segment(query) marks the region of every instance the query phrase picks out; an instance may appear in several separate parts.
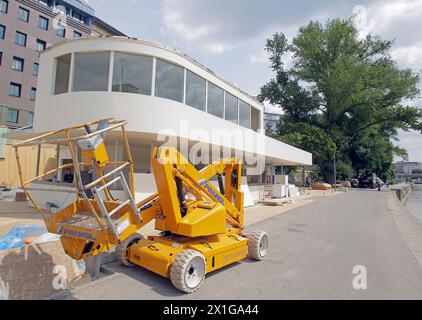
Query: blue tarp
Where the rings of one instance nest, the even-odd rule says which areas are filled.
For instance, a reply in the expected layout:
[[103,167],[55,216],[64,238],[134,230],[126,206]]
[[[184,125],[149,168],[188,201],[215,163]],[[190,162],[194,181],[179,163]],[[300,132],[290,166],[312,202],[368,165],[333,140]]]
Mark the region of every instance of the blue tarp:
[[4,236],[0,238],[0,251],[8,250],[18,248],[24,246],[24,238],[38,237],[48,232],[46,227],[33,225],[24,226],[16,227],[12,229]]

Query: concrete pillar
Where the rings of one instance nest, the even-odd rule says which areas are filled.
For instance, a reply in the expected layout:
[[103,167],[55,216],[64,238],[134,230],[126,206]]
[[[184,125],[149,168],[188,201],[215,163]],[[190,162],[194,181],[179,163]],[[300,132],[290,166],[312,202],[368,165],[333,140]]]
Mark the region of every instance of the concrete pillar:
[[39,176],[40,172],[40,163],[41,149],[41,145],[38,145],[37,152],[36,172],[36,176]]
[[101,260],[101,254],[100,254],[96,256],[91,256],[86,259],[85,260],[86,268],[86,272],[90,275],[92,279],[96,279],[99,275],[100,274]]

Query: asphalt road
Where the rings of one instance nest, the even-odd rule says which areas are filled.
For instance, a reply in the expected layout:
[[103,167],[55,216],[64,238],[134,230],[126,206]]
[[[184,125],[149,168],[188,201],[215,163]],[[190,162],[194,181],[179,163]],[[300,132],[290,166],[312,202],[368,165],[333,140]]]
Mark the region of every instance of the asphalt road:
[[[140,268],[127,268],[114,263],[107,266],[114,273],[71,291],[66,299],[422,299],[422,268],[397,225],[394,214],[409,215],[405,210],[394,211],[388,205],[389,192],[351,191],[334,197],[319,198],[310,204],[263,221],[247,228],[248,230],[261,229],[267,231],[270,238],[270,251],[266,260],[259,262],[246,260],[211,274],[207,276],[203,285],[198,291],[190,295],[183,294],[174,289],[169,281]],[[367,272],[366,277],[367,289],[355,290],[352,284],[354,277],[353,270],[356,265],[364,266]],[[412,233],[413,241],[422,243],[422,228],[416,221],[406,217],[405,225],[413,224],[411,230],[421,230]]]

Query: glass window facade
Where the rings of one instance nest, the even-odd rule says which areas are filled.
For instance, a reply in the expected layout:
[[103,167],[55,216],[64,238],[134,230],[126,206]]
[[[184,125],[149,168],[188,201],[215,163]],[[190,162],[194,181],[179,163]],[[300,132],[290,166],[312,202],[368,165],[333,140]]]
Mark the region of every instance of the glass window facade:
[[137,93],[138,94],[151,95],[153,63],[153,58],[139,55],[120,53],[115,51],[114,57],[113,78],[112,91],[117,92]]
[[16,70],[17,71],[21,71],[22,73],[24,66],[24,60],[20,58],[16,57],[13,57],[12,62],[12,69]]
[[258,110],[252,107],[251,108],[251,129],[255,131],[257,131],[260,129],[261,123],[261,112]]
[[32,70],[32,74],[35,76],[38,76],[39,70],[39,65],[38,63],[34,63],[33,66]]
[[208,105],[207,112],[218,117],[223,118],[224,118],[224,93],[223,89],[220,88],[211,83],[208,83]]
[[156,67],[156,74],[155,95],[158,97],[164,98],[172,100],[179,102],[183,102],[184,82],[184,71],[181,67],[171,64],[157,58]]
[[68,91],[69,84],[70,70],[71,60],[71,56],[72,55],[69,54],[62,56],[56,58],[56,62],[55,83],[54,94],[58,94],[67,93]]
[[15,97],[20,97],[21,95],[21,84],[14,83],[10,83],[9,90],[9,95]]
[[7,111],[7,122],[12,123],[13,123],[17,124],[19,121],[19,110],[9,108]]
[[239,125],[240,125],[246,128],[250,128],[251,126],[251,107],[246,103],[240,100],[239,103]]
[[73,92],[84,91],[107,91],[108,89],[109,70],[110,58],[110,52],[99,52],[97,53],[76,53],[75,56],[74,75],[73,80]]
[[60,37],[64,38],[66,34],[66,31],[65,27],[61,26],[57,26],[59,27],[56,30],[56,35]]
[[0,12],[6,13],[7,15],[8,9],[8,1],[6,0],[0,0]]
[[39,17],[38,24],[39,28],[43,29],[44,30],[48,30],[48,28],[49,20],[47,18],[40,16]]
[[33,124],[34,118],[34,114],[33,112],[29,112],[28,115],[27,120],[27,124],[29,125]]
[[225,97],[225,119],[229,121],[237,124],[238,122],[238,99],[234,96],[226,92]]
[[190,106],[200,110],[205,111],[206,103],[206,82],[204,79],[189,71],[187,71],[186,76],[186,104]]
[[[257,131],[261,128],[261,110],[253,109],[251,105],[241,100],[235,95],[231,94],[187,69],[160,59],[156,58],[154,78],[154,57],[139,54],[113,51],[113,58],[112,75],[109,74],[112,52],[83,52],[74,54],[73,66],[71,63],[71,54],[66,55],[56,58],[56,69],[54,85],[54,94],[68,93],[70,76],[72,67],[73,73],[71,91],[75,92],[86,91],[108,91],[147,95],[155,94],[155,96],[183,103],[189,106],[250,129]],[[35,63],[33,67],[33,74],[37,76],[39,66]],[[35,99],[35,87],[30,98]],[[155,93],[152,89],[155,80]]]
[[49,6],[48,0],[38,0],[38,2],[46,6]]
[[30,100],[35,101],[36,99],[36,92],[37,92],[36,88],[31,88],[30,95]]
[[45,41],[38,39],[37,38],[36,45],[36,51],[41,52],[45,50],[46,49],[46,45],[47,45]]
[[27,35],[23,33],[17,31],[15,37],[15,42],[17,45],[26,46]]
[[18,12],[18,19],[22,21],[27,22],[29,21],[29,10],[25,9],[21,7],[19,7]]

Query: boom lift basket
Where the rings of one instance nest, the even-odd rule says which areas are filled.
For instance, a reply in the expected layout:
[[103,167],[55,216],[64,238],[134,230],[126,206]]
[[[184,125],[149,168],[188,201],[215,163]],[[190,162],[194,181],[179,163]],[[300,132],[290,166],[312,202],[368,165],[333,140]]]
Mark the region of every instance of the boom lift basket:
[[[61,240],[66,253],[76,259],[81,259],[89,255],[95,255],[120,243],[139,229],[142,219],[135,201],[133,174],[133,163],[125,130],[126,121],[120,121],[112,119],[105,119],[84,125],[76,126],[47,133],[14,145],[22,188],[43,218],[49,232],[61,235]],[[55,146],[64,150],[70,155],[72,162],[61,165],[56,158],[57,167],[26,180],[23,173],[20,155],[20,150],[27,147],[36,146],[40,148],[44,145]],[[109,160],[104,140],[107,134],[111,136],[116,140],[120,138],[124,146],[127,160],[118,162]],[[63,208],[48,201],[42,204],[34,193],[47,192],[58,192],[73,193],[74,201]],[[65,185],[57,181],[57,177],[70,167],[74,174],[73,185]],[[120,185],[120,200],[113,195],[112,188]],[[44,186],[40,188],[39,182],[44,182]],[[51,190],[45,187],[46,184],[50,186]],[[62,190],[57,188],[63,186]]]

